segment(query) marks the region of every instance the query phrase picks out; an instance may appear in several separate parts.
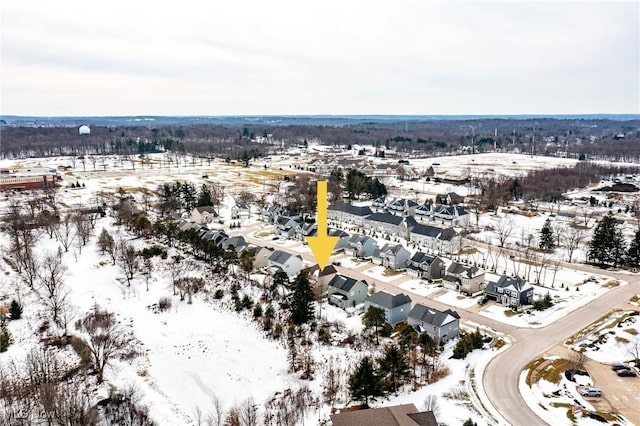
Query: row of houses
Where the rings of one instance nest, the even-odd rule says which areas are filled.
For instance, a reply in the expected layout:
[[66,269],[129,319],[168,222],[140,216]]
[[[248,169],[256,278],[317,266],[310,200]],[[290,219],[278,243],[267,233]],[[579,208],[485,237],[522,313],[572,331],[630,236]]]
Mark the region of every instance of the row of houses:
[[448,193],[446,194],[439,194],[436,199],[442,201],[434,203],[426,200],[423,204],[419,204],[412,200],[403,198],[392,199],[386,196],[382,196],[372,201],[371,206],[372,211],[380,213],[387,212],[397,216],[410,217],[414,217],[424,222],[434,222],[449,226],[458,226],[463,227],[467,225],[469,221],[469,213],[459,204],[464,198],[454,193]]
[[412,299],[407,295],[402,293],[394,295],[381,291],[369,295],[369,284],[364,280],[359,280],[333,272],[328,282],[328,302],[344,309],[355,307],[364,303],[365,312],[371,307],[383,309],[387,323],[393,325],[406,321],[420,332],[429,334],[436,342],[443,343],[457,337],[459,332],[459,316],[456,312],[451,310],[439,311],[421,304],[415,304],[412,308]]

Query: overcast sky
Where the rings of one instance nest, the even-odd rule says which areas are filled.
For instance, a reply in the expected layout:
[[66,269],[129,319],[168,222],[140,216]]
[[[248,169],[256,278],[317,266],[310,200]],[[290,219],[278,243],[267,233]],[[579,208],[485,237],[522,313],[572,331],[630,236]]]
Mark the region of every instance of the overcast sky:
[[312,2],[296,0],[159,1],[117,0],[96,2],[61,0],[2,0],[1,44],[1,114],[25,115],[226,115],[317,114],[547,114],[570,113],[640,113],[640,1],[523,1],[327,0]]

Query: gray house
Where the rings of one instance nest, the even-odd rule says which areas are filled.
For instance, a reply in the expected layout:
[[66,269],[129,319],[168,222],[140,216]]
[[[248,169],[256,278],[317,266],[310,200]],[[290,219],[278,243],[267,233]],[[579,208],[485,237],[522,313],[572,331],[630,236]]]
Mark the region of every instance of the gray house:
[[418,251],[409,259],[407,267],[407,273],[416,278],[421,278],[427,280],[439,279],[443,277],[444,273],[444,264],[441,258],[437,256],[430,255],[420,251]]
[[374,261],[385,267],[395,270],[405,269],[411,253],[401,244],[386,243],[374,257]]
[[388,211],[393,214],[397,216],[413,216],[418,205],[417,203],[411,200],[407,199],[396,199],[387,206]]
[[493,300],[502,305],[516,308],[521,305],[529,305],[533,303],[533,287],[525,279],[518,276],[510,277],[502,274],[496,281],[488,279],[484,291],[486,297]]
[[272,267],[280,269],[287,273],[290,278],[296,276],[302,268],[303,258],[299,255],[293,255],[289,253],[279,250],[275,250],[270,256],[267,261],[267,267],[272,268]]
[[386,322],[392,325],[406,320],[411,309],[411,300],[409,296],[402,293],[396,295],[392,295],[383,291],[379,291],[368,297],[365,301],[365,313],[371,306],[379,308],[384,310]]
[[461,237],[452,227],[442,228],[416,223],[414,220],[414,223],[410,225],[410,241],[411,241],[430,249],[438,253],[456,253],[460,251],[461,247]]
[[485,273],[482,269],[472,266],[467,266],[457,262],[453,262],[447,269],[445,277],[443,279],[443,285],[444,287],[457,290],[470,296],[480,292],[484,289],[485,277]]
[[368,258],[373,256],[376,252],[378,250],[377,241],[371,237],[360,234],[354,234],[349,237],[349,244],[344,249],[346,254],[356,257],[361,258]]
[[363,219],[364,228],[372,231],[390,235],[406,237],[405,227],[403,223],[403,217],[394,215],[390,213],[375,213]]
[[412,326],[422,333],[423,332],[428,334],[437,342],[441,344],[458,336],[459,332],[459,323],[460,317],[456,312],[449,309],[442,311],[419,304],[416,304],[409,313],[407,320],[408,324]]
[[351,204],[343,203],[338,203],[328,207],[327,214],[328,219],[334,220],[346,224],[362,226],[363,224],[364,218],[372,214],[371,208],[367,206],[355,206]]
[[231,246],[238,254],[248,245],[243,236],[239,236],[233,236],[229,238],[222,242],[221,249],[227,250]]
[[329,282],[328,287],[329,303],[333,304],[342,308],[354,307],[359,304],[363,303],[368,294],[368,285],[366,281],[362,280],[356,280],[352,278],[336,274]]

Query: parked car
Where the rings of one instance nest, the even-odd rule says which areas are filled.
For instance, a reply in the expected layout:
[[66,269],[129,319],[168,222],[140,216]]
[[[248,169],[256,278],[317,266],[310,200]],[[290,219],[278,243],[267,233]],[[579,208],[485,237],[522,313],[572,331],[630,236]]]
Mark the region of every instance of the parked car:
[[480,297],[482,298],[478,299],[477,303],[480,305],[483,305],[489,300],[485,297]]
[[613,362],[611,365],[612,370],[616,371],[624,369],[628,369],[630,368],[626,365],[620,362]]
[[633,371],[629,369],[620,369],[616,372],[618,376],[623,377],[635,377],[636,375],[637,374]]
[[589,397],[601,397],[602,393],[600,389],[592,387],[583,388],[580,392],[582,396]]

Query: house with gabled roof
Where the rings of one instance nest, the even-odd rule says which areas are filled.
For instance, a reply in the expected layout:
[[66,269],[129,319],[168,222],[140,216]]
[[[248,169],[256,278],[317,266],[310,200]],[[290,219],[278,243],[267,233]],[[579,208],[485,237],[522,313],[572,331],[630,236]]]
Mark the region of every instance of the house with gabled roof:
[[379,291],[369,296],[365,299],[365,312],[372,306],[382,309],[385,313],[385,318],[388,324],[394,325],[406,320],[411,309],[411,299],[408,295],[401,293],[393,295],[383,291]]
[[273,204],[269,205],[265,205],[261,212],[261,220],[268,223],[273,223],[276,217],[279,216],[283,209],[277,205]]
[[474,266],[470,266],[454,261],[447,269],[446,274],[443,278],[443,286],[452,289],[459,291],[469,296],[471,296],[483,291],[485,283],[485,271]]
[[410,253],[402,244],[386,243],[373,257],[373,261],[385,267],[395,270],[400,270],[405,268],[410,257]]
[[408,274],[413,277],[428,280],[440,279],[443,275],[445,266],[443,260],[438,256],[426,254],[420,250],[412,255],[408,262],[406,269]]
[[276,219],[275,226],[277,231],[281,237],[286,239],[291,238],[298,234],[301,229],[301,219],[296,220],[289,217],[280,216]]
[[434,339],[439,345],[457,337],[459,333],[459,324],[460,316],[454,311],[450,309],[442,311],[420,304],[416,304],[409,313],[407,320],[408,324],[414,327],[419,333],[426,333]]
[[492,278],[487,280],[484,290],[485,297],[494,300],[501,305],[516,308],[522,305],[529,305],[533,303],[533,295],[534,291],[532,285],[523,278],[518,276],[514,276],[500,275],[497,280]]
[[387,196],[383,195],[372,201],[371,208],[376,212],[380,212],[387,208],[386,207],[388,200]]
[[302,268],[303,260],[300,255],[293,255],[289,253],[279,250],[274,250],[270,256],[267,261],[267,268],[278,268],[284,271],[291,278],[295,276],[299,273]]
[[405,226],[403,226],[403,217],[394,215],[385,211],[384,213],[374,213],[364,219],[363,224],[364,228],[371,231],[394,236],[400,236],[405,237]]
[[414,211],[414,216],[417,218],[425,220],[432,220],[433,210],[433,204],[429,202],[425,202],[417,207]]
[[205,224],[212,223],[218,215],[214,207],[210,206],[204,206],[200,207],[195,207],[192,211],[191,216],[191,220],[196,223],[201,224]]
[[451,226],[459,226],[463,227],[467,225],[469,221],[470,215],[462,206],[454,205],[438,205],[433,209],[432,216],[432,220]]
[[254,269],[259,270],[268,267],[268,260],[273,253],[274,252],[273,248],[263,247],[257,247],[255,251],[254,263]]
[[450,193],[437,194],[436,197],[436,202],[442,204],[452,205],[459,204],[463,202],[464,202],[464,197],[454,192],[448,192]]
[[241,234],[237,236],[233,236],[229,238],[222,242],[221,248],[225,250],[231,247],[238,253],[239,253],[248,245],[245,239]]
[[442,228],[418,223],[414,221],[409,227],[409,239],[413,242],[437,253],[456,253],[460,251],[461,247],[461,237],[452,227]]
[[433,411],[419,411],[414,404],[403,404],[389,407],[372,408],[354,411],[346,411],[339,413],[329,415],[333,426],[439,426]]
[[368,283],[364,280],[358,280],[338,274],[336,274],[328,283],[328,296],[329,303],[333,304],[342,308],[347,308],[354,307],[359,304],[363,303],[368,294]]
[[409,199],[401,198],[393,201],[387,206],[388,211],[393,214],[397,216],[414,216],[415,211],[419,204]]
[[378,247],[376,240],[368,236],[360,234],[352,234],[348,239],[348,246],[345,246],[344,249],[345,253],[351,256],[362,258],[369,258],[376,254]]
[[236,219],[249,218],[251,213],[251,209],[249,205],[245,203],[241,203],[237,202],[232,206],[231,211],[231,215],[232,219]]
[[372,214],[371,208],[368,206],[355,206],[349,203],[335,203],[337,204],[330,205],[327,210],[327,218],[345,224],[362,226],[365,218]]

